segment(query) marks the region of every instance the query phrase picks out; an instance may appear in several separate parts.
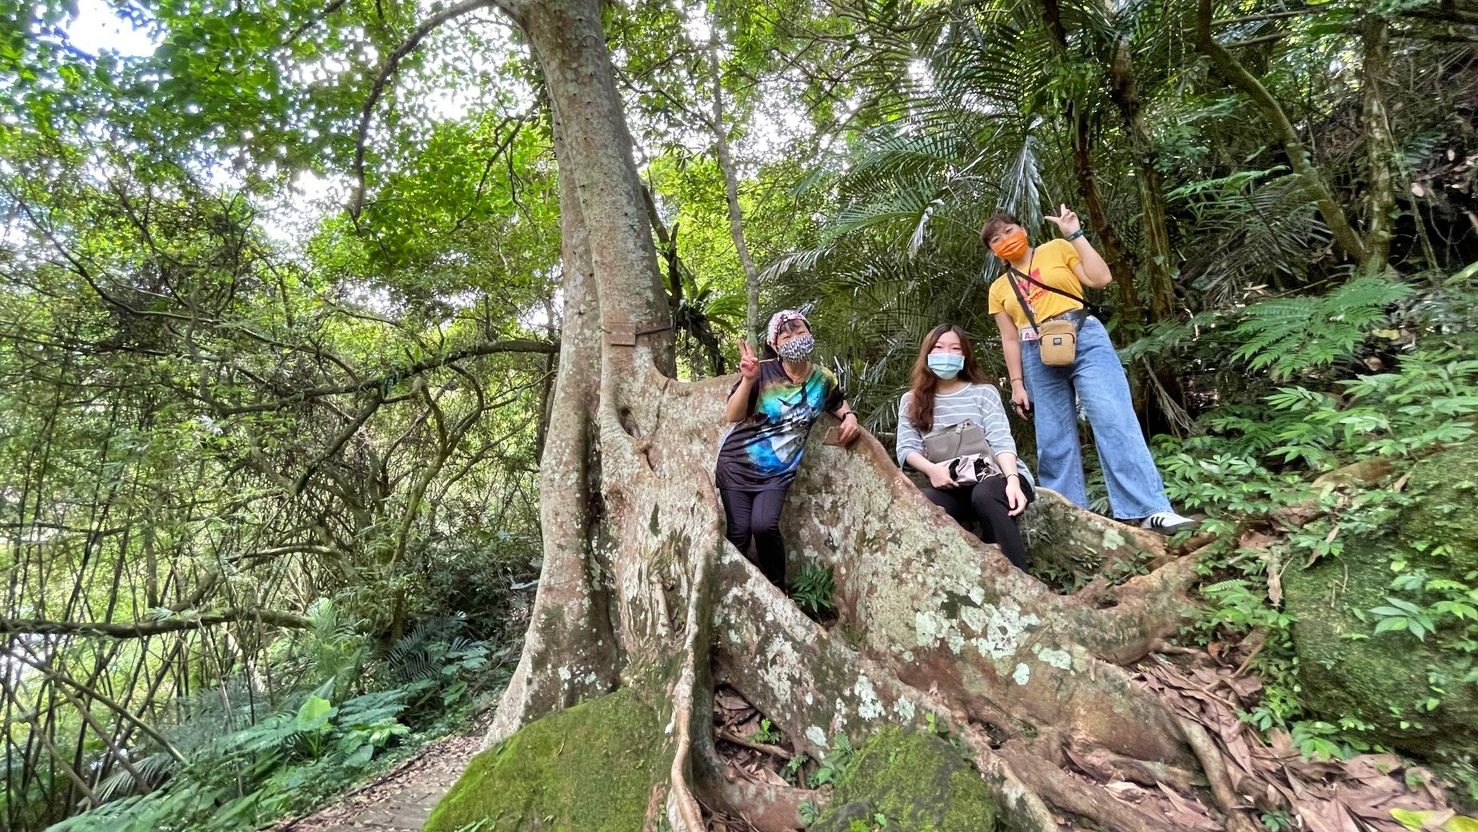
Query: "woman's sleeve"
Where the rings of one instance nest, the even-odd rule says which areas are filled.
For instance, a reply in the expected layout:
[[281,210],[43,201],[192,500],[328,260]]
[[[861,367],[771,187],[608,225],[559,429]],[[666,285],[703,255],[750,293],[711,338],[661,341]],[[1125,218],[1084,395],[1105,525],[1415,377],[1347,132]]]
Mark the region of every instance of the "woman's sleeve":
[[[758,379],[751,385],[746,406],[745,415],[746,419],[755,413],[758,399],[758,392],[760,385]],[[725,402],[729,400],[742,382],[742,379],[735,382],[726,397]]]
[[999,392],[994,385],[983,384],[979,385],[981,391],[982,429],[995,453],[1007,452],[1015,454],[1017,450]]
[[1065,265],[1071,270],[1074,266],[1081,263],[1081,258],[1078,254],[1076,248],[1069,242],[1064,239],[1059,238],[1051,241],[1054,245],[1060,243],[1061,256]]
[[896,454],[898,463],[901,468],[906,467],[905,460],[910,453],[917,452],[922,452],[922,438],[909,417],[909,409],[911,401],[911,393],[906,393],[900,398],[898,426],[896,437]]
[[828,413],[833,413],[845,402],[845,391],[841,388],[839,380],[833,373],[823,368],[829,389],[826,393],[822,410]]

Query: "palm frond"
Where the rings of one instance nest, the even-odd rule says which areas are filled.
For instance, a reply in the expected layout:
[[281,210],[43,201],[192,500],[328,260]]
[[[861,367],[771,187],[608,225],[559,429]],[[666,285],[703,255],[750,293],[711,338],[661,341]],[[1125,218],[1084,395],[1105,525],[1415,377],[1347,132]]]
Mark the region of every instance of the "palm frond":
[[1039,154],[1039,142],[1034,135],[1028,134],[1023,138],[1019,151],[1004,172],[1000,184],[1000,207],[1017,216],[1027,228],[1038,228],[1043,221],[1042,208],[1044,193]]
[[1267,300],[1246,308],[1246,318],[1234,331],[1242,345],[1232,354],[1234,358],[1245,361],[1252,370],[1267,370],[1274,380],[1286,381],[1296,374],[1324,368],[1351,356],[1371,328],[1386,320],[1390,307],[1414,293],[1411,287],[1381,275],[1367,275],[1348,281],[1324,296]]
[[1200,243],[1191,251],[1186,270],[1192,277],[1192,285],[1211,305],[1225,305],[1259,282],[1280,285],[1288,278],[1297,276],[1328,247],[1331,236],[1319,217],[1315,204],[1298,177],[1274,168],[1269,171],[1245,173],[1210,182],[1190,184],[1171,193],[1171,199],[1185,198],[1194,222],[1186,233]]

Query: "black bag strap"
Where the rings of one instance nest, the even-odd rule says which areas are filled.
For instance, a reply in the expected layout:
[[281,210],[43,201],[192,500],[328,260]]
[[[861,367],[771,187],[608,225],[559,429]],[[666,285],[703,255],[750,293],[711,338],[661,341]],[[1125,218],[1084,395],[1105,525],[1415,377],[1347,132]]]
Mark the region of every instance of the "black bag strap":
[[1032,325],[1033,329],[1040,331],[1039,327],[1030,308],[1026,302],[1013,275],[1017,275],[1029,283],[1046,290],[1068,298],[1081,304],[1086,311],[1098,318],[1105,319],[1101,309],[1095,304],[1088,302],[1085,298],[1043,283],[1007,264],[1008,271],[1007,280],[1011,285],[1014,293]]
[[[1007,263],[1008,272],[1005,277],[1010,285],[1020,306],[1027,317],[1033,330],[1040,333],[1040,328],[1031,309],[1013,276],[1021,273]],[[1030,261],[1028,267],[1030,270]]]
[[1033,278],[1028,274],[1024,274],[1012,267],[1008,265],[1008,268],[1011,273],[1018,275],[1029,283],[1049,291],[1071,299],[1087,306],[1087,302],[1085,298],[1043,283]]

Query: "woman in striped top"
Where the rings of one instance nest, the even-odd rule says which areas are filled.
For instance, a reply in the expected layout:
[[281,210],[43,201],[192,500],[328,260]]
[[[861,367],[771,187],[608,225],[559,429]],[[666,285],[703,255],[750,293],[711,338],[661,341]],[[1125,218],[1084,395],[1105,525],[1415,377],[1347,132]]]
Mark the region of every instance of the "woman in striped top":
[[[1025,509],[1033,493],[1026,467],[1019,462],[999,392],[979,369],[969,337],[960,327],[948,323],[932,329],[924,339],[912,372],[912,388],[900,400],[896,450],[900,466],[914,469],[928,478],[929,486],[921,486],[921,492],[958,522],[979,521],[981,540],[996,543],[1015,566],[1026,569],[1026,550],[1015,518]],[[1003,476],[991,476],[971,486],[954,483],[944,464],[930,461],[923,452],[924,439],[968,420],[980,426],[990,444]]]

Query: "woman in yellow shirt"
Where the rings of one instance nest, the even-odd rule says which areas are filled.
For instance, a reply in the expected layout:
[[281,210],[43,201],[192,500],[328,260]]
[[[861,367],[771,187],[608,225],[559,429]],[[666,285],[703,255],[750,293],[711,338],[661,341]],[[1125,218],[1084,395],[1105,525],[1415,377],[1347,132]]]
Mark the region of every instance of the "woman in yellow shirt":
[[[1081,401],[1094,435],[1114,517],[1168,535],[1194,526],[1196,522],[1173,511],[1135,416],[1125,373],[1103,325],[1083,304],[1085,288],[1104,288],[1113,280],[1106,263],[1085,237],[1078,216],[1063,205],[1058,216],[1046,216],[1064,236],[1032,247],[1024,227],[1010,214],[998,211],[981,229],[981,240],[1009,267],[990,287],[987,306],[1000,328],[1005,361],[1011,380],[1011,401],[1019,416],[1033,414],[1038,446],[1038,473],[1041,484],[1086,508],[1087,498],[1076,418],[1076,399]],[[1069,366],[1048,366],[1042,363],[1035,325],[1051,320],[1071,320],[1078,330],[1076,360]]]

